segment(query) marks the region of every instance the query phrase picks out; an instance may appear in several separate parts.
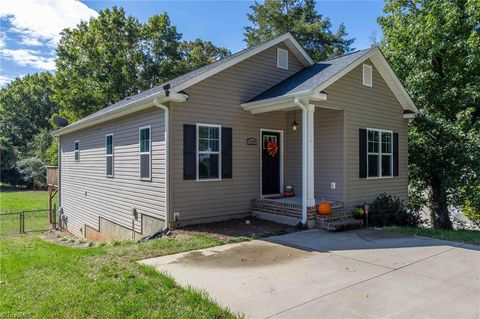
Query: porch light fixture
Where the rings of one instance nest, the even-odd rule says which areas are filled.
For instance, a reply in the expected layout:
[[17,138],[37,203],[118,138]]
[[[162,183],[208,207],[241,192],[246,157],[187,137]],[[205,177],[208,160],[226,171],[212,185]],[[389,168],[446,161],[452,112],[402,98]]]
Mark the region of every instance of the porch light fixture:
[[293,113],[293,121],[291,125],[292,125],[292,129],[294,133],[296,132],[298,127],[298,123],[297,123],[295,118],[296,112],[294,108]]

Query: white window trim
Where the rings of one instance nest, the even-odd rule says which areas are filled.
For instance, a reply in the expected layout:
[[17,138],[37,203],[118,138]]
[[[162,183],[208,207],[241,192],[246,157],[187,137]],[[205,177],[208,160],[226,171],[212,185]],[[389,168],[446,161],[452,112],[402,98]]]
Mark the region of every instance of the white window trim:
[[[281,48],[277,48],[277,68],[279,68],[283,69],[288,70],[289,62],[289,54],[288,50],[283,49]],[[286,54],[286,67],[280,65],[280,52],[285,52]]]
[[[151,125],[144,125],[146,126],[139,127],[138,133],[139,149],[139,176],[140,180],[145,181],[151,181],[152,179],[152,155],[151,157],[152,151],[152,146],[151,133],[152,135]],[[150,162],[149,169],[149,177],[147,178],[143,177],[142,179],[141,174],[141,155],[145,155],[143,154],[148,154],[149,156],[149,164]],[[148,128],[149,130],[149,152],[141,152],[141,130]]]
[[[366,144],[367,156],[367,179],[386,179],[393,178],[393,151],[394,147],[393,142],[394,144],[393,137],[393,131],[389,130],[369,128],[367,128],[367,137],[366,141],[367,145]],[[369,152],[368,149],[368,132],[371,131],[375,131],[379,133],[379,152]],[[369,155],[378,155],[378,165],[379,176],[375,176],[369,177],[368,170],[369,172]],[[391,175],[386,176],[382,176],[382,155],[390,155],[391,163]],[[391,152],[387,153],[383,153],[382,150],[382,132],[390,133],[391,135]]]
[[[74,160],[75,162],[79,162],[80,160],[80,144],[79,140],[75,140],[77,141],[74,141]],[[75,144],[77,144],[78,142],[78,150],[75,149]],[[79,154],[78,159],[77,161],[76,156],[77,152]]]
[[[105,135],[105,176],[113,178],[114,176],[114,134],[112,133],[110,133]],[[110,175],[107,174],[107,157],[112,157],[112,174]],[[112,138],[112,154],[107,154],[107,140],[110,135]]]
[[[217,124],[196,123],[196,182],[221,181],[222,179],[222,126]],[[205,151],[199,152],[199,127],[213,127],[219,129],[219,152]],[[218,178],[208,178],[210,179],[199,178],[199,153],[204,154],[218,154]]]
[[[363,64],[363,66],[362,81],[364,86],[371,87],[373,86],[373,68],[372,66],[367,64]],[[368,69],[370,73],[370,81],[366,81],[368,80],[366,77],[366,70]]]

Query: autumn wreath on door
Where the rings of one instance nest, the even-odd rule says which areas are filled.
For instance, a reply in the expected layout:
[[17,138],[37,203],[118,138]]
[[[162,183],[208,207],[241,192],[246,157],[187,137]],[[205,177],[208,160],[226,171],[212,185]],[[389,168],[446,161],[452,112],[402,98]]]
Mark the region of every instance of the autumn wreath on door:
[[276,156],[278,152],[278,148],[277,137],[275,136],[266,136],[268,135],[264,136],[264,139],[266,139],[266,144],[264,140],[264,143],[266,151],[269,156],[274,157]]

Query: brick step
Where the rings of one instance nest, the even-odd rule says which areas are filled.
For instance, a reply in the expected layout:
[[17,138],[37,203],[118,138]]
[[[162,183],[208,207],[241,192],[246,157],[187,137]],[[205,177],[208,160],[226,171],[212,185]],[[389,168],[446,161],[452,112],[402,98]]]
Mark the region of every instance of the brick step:
[[319,218],[317,221],[317,227],[328,231],[338,231],[352,229],[360,228],[364,225],[362,220],[355,219],[351,217],[343,217],[345,218],[341,218],[332,220],[327,220]]

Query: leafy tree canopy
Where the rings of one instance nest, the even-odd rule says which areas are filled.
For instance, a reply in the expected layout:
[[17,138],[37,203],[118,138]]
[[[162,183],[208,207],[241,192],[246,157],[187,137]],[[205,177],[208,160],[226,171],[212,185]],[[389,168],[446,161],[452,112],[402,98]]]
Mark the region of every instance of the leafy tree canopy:
[[52,90],[51,82],[53,78],[49,72],[44,73],[29,75],[16,79],[0,90],[0,135],[21,153],[26,153],[30,142],[35,135],[39,133],[42,128],[51,128],[50,118],[59,108],[58,104],[51,100]]
[[245,27],[245,41],[248,46],[253,46],[263,41],[268,40],[289,32],[294,36],[312,58],[316,61],[321,61],[333,56],[341,55],[349,51],[354,39],[346,39],[347,34],[344,26],[342,23],[336,32],[332,32],[330,20],[315,12],[315,0],[267,0],[262,3],[256,2],[251,6],[252,12],[247,15],[252,25]]
[[64,30],[57,50],[54,100],[62,106],[61,115],[72,121],[79,119],[138,92],[149,88],[229,54],[228,50],[216,47],[212,43],[199,40],[188,42],[182,41],[182,36],[171,23],[167,13],[153,16],[145,23],[141,23],[135,18],[127,15],[122,8],[113,7],[100,12],[98,17],[79,24],[76,28]]
[[466,203],[479,203],[473,199],[480,183],[480,36],[480,1],[430,0],[387,0],[384,10],[387,16],[378,19],[383,29],[384,37],[382,49],[422,113],[413,121],[410,133],[410,178],[412,185],[416,190],[429,192],[428,204],[432,212],[433,227],[449,229],[453,227],[449,217],[449,209],[453,206],[459,207]]

